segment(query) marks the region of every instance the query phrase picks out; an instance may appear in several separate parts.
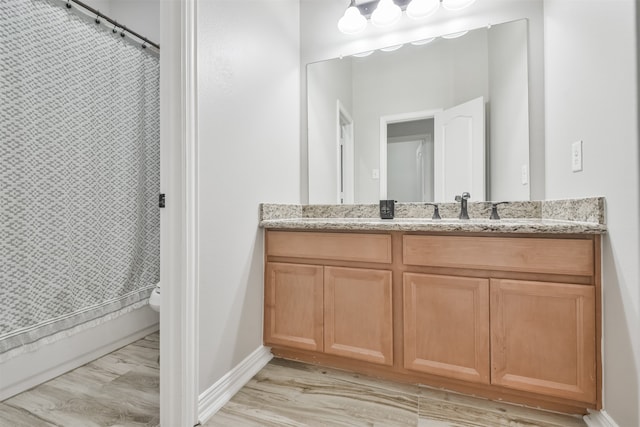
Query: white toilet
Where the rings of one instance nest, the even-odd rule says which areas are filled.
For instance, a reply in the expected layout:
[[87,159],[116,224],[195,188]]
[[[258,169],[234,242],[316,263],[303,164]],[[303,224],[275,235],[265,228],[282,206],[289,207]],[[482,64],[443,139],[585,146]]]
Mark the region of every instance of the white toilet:
[[160,285],[157,285],[153,290],[150,296],[149,301],[149,307],[153,310],[157,312],[161,311],[160,310]]

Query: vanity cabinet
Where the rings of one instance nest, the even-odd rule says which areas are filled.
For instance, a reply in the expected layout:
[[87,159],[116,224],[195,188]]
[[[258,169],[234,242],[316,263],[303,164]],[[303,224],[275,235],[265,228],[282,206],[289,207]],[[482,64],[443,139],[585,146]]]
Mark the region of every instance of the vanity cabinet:
[[408,273],[403,273],[404,297],[404,367],[411,370],[463,380],[488,384],[490,380],[489,363],[489,283],[488,279]]
[[491,279],[491,355],[492,383],[506,387],[587,402],[596,402],[596,349],[595,290],[593,286],[514,280],[497,280]]
[[323,268],[315,265],[280,263],[268,263],[266,267],[265,296],[264,339],[269,344],[316,351],[323,351]]
[[319,352],[389,366],[393,363],[392,271],[379,268],[351,268],[329,265],[338,261],[390,264],[391,258],[391,238],[389,234],[358,234],[290,232],[269,232],[267,240],[267,256],[283,258],[293,262],[267,262],[265,272],[265,304],[264,337],[265,344]]
[[324,308],[324,340],[326,353],[391,366],[393,359],[392,279],[390,271],[379,270],[333,267],[325,267]]
[[350,370],[393,380],[424,384],[491,398],[567,412],[583,413],[588,409],[601,409],[600,312],[600,235],[476,234],[389,231],[385,233],[266,230],[265,305],[264,340],[275,355]]

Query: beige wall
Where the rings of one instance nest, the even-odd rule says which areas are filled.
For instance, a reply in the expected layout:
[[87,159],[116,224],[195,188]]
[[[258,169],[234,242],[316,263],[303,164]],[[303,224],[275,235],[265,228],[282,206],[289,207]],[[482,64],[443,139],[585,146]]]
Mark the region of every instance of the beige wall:
[[83,0],[85,3],[118,22],[154,42],[159,44],[160,36],[160,0]]
[[489,126],[490,138],[488,138],[488,200],[528,200],[530,196],[530,185],[522,185],[522,168],[524,164],[529,169],[529,113],[528,109],[529,101],[528,80],[527,50],[528,23],[522,20],[511,24],[493,26],[489,32]]
[[299,28],[298,0],[204,0],[198,2],[198,31],[197,36],[199,132],[198,163],[199,270],[199,393],[206,390],[262,344],[263,270],[263,232],[258,226],[259,202],[299,203],[299,101],[300,97]]
[[[603,243],[604,377],[604,407],[620,427],[640,426],[640,237],[638,125],[638,87],[635,1],[631,0],[545,0],[545,60],[546,110],[546,192],[549,199],[601,195],[606,197],[608,232]],[[583,159],[584,171],[577,173],[571,171],[571,143],[582,139],[584,148]]]

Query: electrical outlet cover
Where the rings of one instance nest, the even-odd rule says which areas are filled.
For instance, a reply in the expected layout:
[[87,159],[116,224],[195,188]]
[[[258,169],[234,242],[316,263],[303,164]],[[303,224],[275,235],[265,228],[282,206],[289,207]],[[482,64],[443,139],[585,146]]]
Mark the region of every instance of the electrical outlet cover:
[[583,170],[583,160],[582,158],[583,154],[582,145],[582,141],[577,141],[572,144],[571,156],[572,172],[578,172]]

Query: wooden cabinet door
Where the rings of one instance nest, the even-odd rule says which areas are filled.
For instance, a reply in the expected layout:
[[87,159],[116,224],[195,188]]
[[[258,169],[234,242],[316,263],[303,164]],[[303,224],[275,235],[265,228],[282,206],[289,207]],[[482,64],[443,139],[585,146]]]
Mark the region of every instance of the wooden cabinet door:
[[491,279],[491,339],[492,383],[506,387],[591,403],[596,402],[595,288],[591,286],[511,280]]
[[325,267],[324,320],[325,353],[332,354],[390,366],[393,362],[392,358],[393,348],[392,302],[392,275],[390,271],[349,268]]
[[488,384],[490,379],[489,360],[489,281],[485,279],[409,273],[404,273],[403,278],[404,304],[404,368],[412,370],[457,379]]
[[294,348],[317,351],[323,351],[323,267],[319,266],[299,264],[267,263],[266,273],[265,294],[264,340],[266,345],[280,345]]

